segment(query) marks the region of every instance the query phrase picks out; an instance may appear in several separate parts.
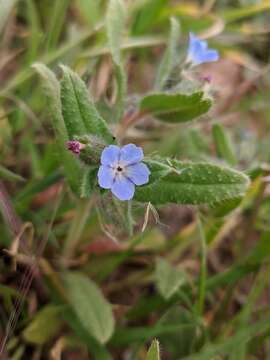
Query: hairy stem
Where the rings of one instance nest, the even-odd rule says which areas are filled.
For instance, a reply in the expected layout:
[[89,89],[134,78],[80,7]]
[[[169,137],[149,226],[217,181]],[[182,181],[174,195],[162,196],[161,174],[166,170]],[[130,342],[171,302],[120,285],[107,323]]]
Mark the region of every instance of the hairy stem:
[[199,290],[198,301],[196,307],[197,315],[202,316],[204,311],[205,299],[206,288],[207,268],[207,248],[206,239],[201,219],[199,214],[198,212],[197,218],[198,228],[200,237],[201,253],[200,277],[199,284]]

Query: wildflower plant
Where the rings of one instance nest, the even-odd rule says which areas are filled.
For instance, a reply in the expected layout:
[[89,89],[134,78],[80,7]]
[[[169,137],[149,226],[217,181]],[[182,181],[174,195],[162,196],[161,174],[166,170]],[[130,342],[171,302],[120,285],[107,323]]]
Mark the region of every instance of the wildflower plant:
[[[179,53],[180,35],[180,25],[176,19],[171,19],[171,29],[164,55],[157,70],[156,77],[153,87],[143,94],[131,94],[127,92],[127,77],[124,59],[121,49],[125,28],[125,9],[122,0],[110,0],[106,20],[107,44],[110,54],[114,77],[109,102],[101,102],[95,101],[86,84],[77,73],[67,66],[60,66],[61,72],[59,79],[45,64],[37,63],[33,66],[41,77],[48,103],[48,107],[57,145],[59,163],[62,167],[64,176],[78,203],[78,223],[65,245],[64,253],[68,257],[76,248],[78,239],[77,228],[81,229],[85,217],[80,215],[88,211],[88,198],[97,205],[97,210],[102,225],[102,213],[98,210],[101,202],[108,207],[114,206],[114,214],[121,218],[130,234],[133,234],[134,221],[132,211],[134,203],[137,208],[144,208],[148,204],[157,207],[170,204],[195,205],[215,205],[241,198],[245,193],[249,184],[249,178],[242,172],[234,168],[235,163],[231,160],[227,164],[209,160],[206,156],[203,161],[181,160],[177,158],[164,156],[156,149],[154,141],[142,141],[140,137],[131,136],[129,131],[139,123],[147,135],[149,121],[156,126],[165,129],[175,128],[175,133],[189,130],[184,124],[196,121],[205,121],[211,117],[210,113],[214,100],[209,91],[206,92],[202,82],[187,78],[182,78],[182,70],[188,71],[187,63],[192,67],[206,62],[219,60],[218,51],[208,48],[207,42],[191,33],[183,48],[189,43],[185,61],[182,61]],[[114,322],[111,309],[107,309],[106,321],[110,318],[109,325],[103,333],[91,327],[87,329],[92,337],[101,343],[106,343],[114,332]],[[85,324],[87,309],[77,308],[77,317]],[[162,273],[172,271],[167,265],[162,264],[158,267]],[[171,138],[166,138],[166,130],[159,140],[170,143]],[[163,293],[171,294],[166,289],[167,283],[159,285]],[[70,298],[75,304],[79,294],[73,292]],[[177,82],[170,81],[177,72]],[[217,136],[223,137],[221,128]],[[79,278],[75,283],[79,288]],[[175,276],[177,287],[179,283]],[[75,279],[68,278],[68,282]],[[86,280],[81,279],[83,285]]]
[[[195,163],[163,158],[157,154],[151,158],[150,153],[143,163],[143,151],[140,144],[129,144],[125,137],[129,122],[126,109],[130,106],[126,89],[126,74],[120,46],[125,24],[125,10],[122,2],[112,0],[109,5],[107,20],[107,38],[115,73],[116,97],[114,106],[110,110],[113,117],[106,121],[102,116],[87,89],[85,84],[76,73],[66,66],[61,66],[62,78],[59,82],[51,71],[42,64],[36,64],[35,68],[42,77],[46,88],[60,154],[60,159],[71,187],[79,197],[90,197],[95,193],[105,196],[103,189],[111,190],[112,194],[123,201],[132,199],[137,202],[146,203],[150,202],[156,205],[171,203],[199,205],[217,203],[243,195],[249,183],[247,176],[234,169],[207,162]],[[165,124],[173,124],[177,128],[180,124],[204,118],[209,113],[214,99],[204,92],[203,87],[179,78],[179,83],[171,87],[165,86],[174,70],[186,65],[178,61],[179,23],[173,18],[171,24],[171,34],[168,41],[168,47],[158,70],[155,89],[139,96],[132,114],[136,120],[153,118]],[[206,40],[202,40],[190,33],[186,59],[193,66],[206,62],[218,60],[219,56],[217,50],[209,49]]]
[[[255,92],[250,71],[238,73],[236,80],[244,79],[240,91],[215,105],[215,74],[201,64],[218,61],[228,50],[226,40],[236,31],[235,43],[244,27],[234,27],[233,20],[238,13],[248,19],[247,13],[234,8],[230,17],[223,8],[214,16],[218,4],[193,4],[161,1],[94,0],[88,1],[64,2],[69,10],[67,18],[77,19],[77,8],[93,6],[87,14],[92,21],[107,4],[107,12],[103,21],[82,34],[77,33],[77,27],[60,30],[65,25],[64,18],[56,24],[57,15],[52,17],[51,24],[60,26],[56,32],[51,31],[45,53],[33,67],[15,77],[2,94],[3,114],[15,124],[15,149],[31,149],[30,161],[23,162],[24,175],[31,180],[10,203],[2,201],[7,224],[16,225],[15,240],[7,253],[26,270],[26,279],[22,279],[22,297],[15,302],[0,349],[0,357],[11,349],[13,359],[33,352],[33,356],[65,356],[66,349],[78,346],[82,350],[78,358],[84,357],[86,347],[92,359],[109,359],[130,357],[160,360],[167,355],[173,359],[208,358],[228,355],[235,359],[244,359],[247,340],[251,357],[259,349],[269,327],[269,319],[256,320],[265,309],[256,308],[253,317],[252,308],[269,278],[269,270],[265,261],[269,253],[269,202],[264,194],[268,194],[269,168],[250,163],[250,138],[246,138],[247,146],[237,151],[218,117],[230,101],[238,102],[246,91]],[[17,81],[19,90],[16,95],[23,93],[23,83],[28,82],[26,99],[32,99],[30,92],[32,75],[37,76],[43,89],[35,94],[32,118],[39,109],[50,123],[55,135],[51,144],[51,133],[40,134],[40,126],[31,133],[27,123],[24,145],[19,144],[23,131],[11,103],[27,111],[9,92]],[[31,15],[31,31],[45,22],[48,4],[37,6],[37,1],[27,1],[27,11],[18,3],[18,9],[23,9],[23,17],[19,17],[19,27],[10,26],[21,33],[15,40],[27,44],[29,35],[35,43],[27,52],[23,64],[28,67],[34,53],[42,48],[38,32],[19,30]],[[255,286],[247,296],[246,307],[239,303],[238,294],[235,305],[231,300],[238,281],[247,275],[250,286],[251,274],[256,274]],[[237,236],[240,240],[230,252],[222,247],[222,265],[215,256],[207,258],[207,250],[232,233],[229,246]],[[9,338],[19,317],[25,297],[33,279],[37,281],[25,312],[36,313],[30,320],[22,313],[20,325],[9,343]],[[13,290],[14,277],[8,275],[12,291],[3,287],[3,308],[10,308],[17,295]],[[19,67],[21,52],[9,47],[16,56],[5,56],[3,65],[12,59],[9,72]],[[249,235],[253,226],[257,246],[246,256],[242,251],[244,241],[252,242]],[[19,243],[39,244],[37,253],[21,254]],[[30,240],[10,210],[13,204],[29,231]],[[226,24],[223,36],[216,49],[213,33],[222,30],[222,24]],[[55,46],[66,37],[72,36],[62,48]],[[161,32],[164,25],[169,35],[153,33],[154,28]],[[25,181],[14,174],[5,173],[17,181]],[[233,264],[235,253],[240,249],[239,261]],[[243,68],[247,57],[240,62],[240,51],[236,58]],[[29,141],[38,128],[37,142]],[[35,255],[39,271],[32,271]],[[61,13],[61,1],[56,1],[56,10]],[[44,112],[41,108],[43,98],[48,102]],[[250,183],[249,175],[253,181],[251,191],[247,191]],[[66,65],[54,63],[59,57]],[[145,348],[153,340],[147,356]],[[255,74],[255,81],[266,72]],[[10,164],[14,163],[12,156],[7,158]],[[176,16],[167,21],[172,12]],[[212,270],[207,275],[208,263]],[[241,305],[242,310],[233,317]]]

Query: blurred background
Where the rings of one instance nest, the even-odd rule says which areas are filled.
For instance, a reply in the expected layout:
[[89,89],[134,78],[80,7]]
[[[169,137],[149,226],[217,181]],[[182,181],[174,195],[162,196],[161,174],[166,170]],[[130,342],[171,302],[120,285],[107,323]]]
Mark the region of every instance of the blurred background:
[[[270,0],[206,0],[202,1],[138,0],[125,1],[127,14],[126,29],[121,46],[128,79],[128,92],[125,113],[133,112],[137,97],[152,90],[157,70],[166,47],[172,15],[179,22],[181,29],[178,53],[180,61],[186,57],[189,31],[209,41],[209,46],[220,51],[220,61],[196,67],[196,76],[204,82],[204,88],[214,96],[214,106],[204,120],[172,127],[145,116],[126,130],[124,143],[133,142],[143,147],[146,154],[154,153],[183,160],[208,161],[229,165],[248,174],[252,181],[246,196],[218,206],[200,208],[200,223],[196,207],[170,205],[160,208],[134,205],[135,231],[130,233],[121,214],[107,198],[96,201],[96,197],[78,202],[66,184],[61,165],[56,157],[56,144],[43,90],[32,64],[40,61],[60,76],[59,64],[68,65],[82,77],[94,99],[98,109],[113,130],[114,72],[106,37],[106,15],[108,0],[0,0],[0,208],[2,215],[0,219],[0,335],[2,340],[1,359],[69,359],[147,359],[147,351],[153,339],[159,339],[162,359],[226,359],[270,359],[270,262],[270,147],[269,143],[270,115],[270,65]],[[65,242],[77,243],[67,257]],[[207,249],[201,247],[201,236],[205,241]]]

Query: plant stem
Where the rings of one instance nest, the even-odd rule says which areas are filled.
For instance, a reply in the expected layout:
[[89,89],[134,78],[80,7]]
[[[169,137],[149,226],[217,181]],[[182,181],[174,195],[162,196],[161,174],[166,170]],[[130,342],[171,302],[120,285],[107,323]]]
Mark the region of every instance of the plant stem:
[[206,289],[207,267],[207,247],[205,235],[200,215],[198,212],[197,218],[198,228],[200,237],[201,251],[201,262],[200,271],[199,290],[198,301],[196,307],[196,311],[199,316],[202,316],[204,311],[205,297]]
[[93,203],[93,199],[89,200],[90,199],[84,200],[80,199],[78,202],[75,215],[72,222],[69,230],[68,235],[65,241],[64,246],[63,252],[64,258],[69,259],[72,255],[79,242],[81,236],[88,217],[90,209]]
[[127,224],[129,235],[129,236],[133,236],[133,225],[132,208],[132,201],[130,201],[132,200],[128,201],[127,208]]

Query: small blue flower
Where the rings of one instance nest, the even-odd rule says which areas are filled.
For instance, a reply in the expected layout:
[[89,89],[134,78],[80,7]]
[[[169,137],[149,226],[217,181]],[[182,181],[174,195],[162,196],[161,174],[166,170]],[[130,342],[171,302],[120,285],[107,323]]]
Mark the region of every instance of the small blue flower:
[[115,145],[110,145],[103,150],[101,157],[101,165],[98,172],[98,182],[101,188],[111,189],[112,193],[120,200],[129,200],[133,198],[135,190],[135,185],[139,186],[148,183],[150,172],[147,166],[142,162],[144,155],[142,149],[133,144],[128,144],[121,148]]
[[207,41],[201,40],[194,35],[195,34],[190,33],[189,36],[189,45],[188,49],[187,62],[192,64],[194,66],[202,64],[202,63],[211,62],[217,61],[219,58],[219,54],[217,50],[213,49],[209,49]]

